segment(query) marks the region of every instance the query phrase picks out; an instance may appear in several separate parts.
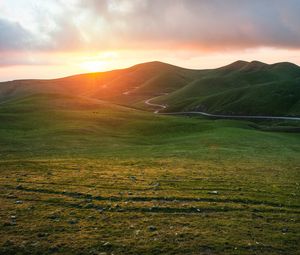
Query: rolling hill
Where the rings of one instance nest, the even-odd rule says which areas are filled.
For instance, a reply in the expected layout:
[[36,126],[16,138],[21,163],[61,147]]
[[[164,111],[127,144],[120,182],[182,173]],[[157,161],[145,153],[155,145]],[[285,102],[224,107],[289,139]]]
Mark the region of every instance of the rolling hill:
[[300,98],[300,68],[294,64],[288,63],[281,63],[270,65],[255,61],[251,62],[238,61],[230,65],[217,69],[208,71],[206,75],[190,83],[186,86],[174,92],[156,99],[152,102],[167,104],[168,106],[167,111],[198,110],[213,113],[255,115],[300,115],[300,110],[299,106]]
[[291,63],[286,62],[269,65],[258,61],[247,62],[243,61],[237,61],[222,68],[202,70],[191,70],[156,61],[136,65],[129,68],[105,72],[85,74],[50,80],[19,80],[0,83],[0,103],[9,100],[39,93],[60,93],[73,96],[82,96],[99,99],[126,106],[146,110],[154,110],[151,106],[145,104],[145,100],[153,98],[152,103],[167,105],[165,112],[184,111],[204,111],[209,113],[226,114],[300,116],[300,67]]
[[130,68],[105,72],[93,73],[77,75],[58,79],[46,80],[19,80],[4,82],[0,83],[0,100],[3,101],[13,98],[20,97],[37,93],[61,93],[73,95],[83,95],[100,99],[105,99],[111,101],[128,101],[129,98],[137,97],[142,98],[150,96],[159,95],[165,92],[171,92],[184,86],[196,77],[201,71],[190,70],[182,68],[159,62],[148,62],[150,63],[139,64]]

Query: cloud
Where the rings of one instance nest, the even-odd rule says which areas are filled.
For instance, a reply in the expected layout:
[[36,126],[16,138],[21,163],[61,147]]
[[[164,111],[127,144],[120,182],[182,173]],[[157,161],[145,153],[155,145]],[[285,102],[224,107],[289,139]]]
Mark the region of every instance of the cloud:
[[0,51],[21,50],[32,47],[31,46],[31,40],[32,38],[30,32],[23,28],[21,24],[17,22],[13,22],[3,19],[0,18]]
[[[235,0],[84,0],[46,0],[38,2],[31,0],[4,0],[7,10],[13,10],[15,5],[22,2],[22,16],[17,14],[12,17],[7,16],[14,11],[6,11],[0,18],[0,52],[15,51],[46,52],[114,50],[123,49],[172,49],[201,51],[213,51],[236,50],[261,47],[272,47],[286,49],[293,48],[300,49],[300,0],[253,0],[249,1]],[[31,19],[22,18],[31,16]]]
[[300,48],[300,2],[297,0],[254,0],[250,1],[230,0],[166,0],[162,1],[158,0],[116,0],[106,1],[106,7],[94,5],[95,0],[87,0],[84,5],[88,8],[92,8],[95,15],[105,20],[109,30],[108,36],[111,36],[111,41],[117,45],[119,41],[124,47],[141,47],[145,48],[150,47],[188,47],[216,50],[226,48],[230,49],[260,47],[265,46],[269,47],[296,48]]

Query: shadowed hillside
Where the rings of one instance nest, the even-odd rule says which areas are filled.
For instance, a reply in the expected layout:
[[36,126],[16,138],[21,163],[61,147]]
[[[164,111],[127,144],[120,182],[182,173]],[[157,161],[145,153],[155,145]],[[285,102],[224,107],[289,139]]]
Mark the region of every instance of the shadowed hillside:
[[300,68],[294,64],[288,63],[281,63],[269,65],[257,61],[249,62],[239,61],[221,68],[207,71],[200,79],[195,80],[184,87],[172,93],[160,97],[152,101],[169,105],[165,111],[169,111],[198,110],[213,113],[255,115],[300,115],[300,110],[299,106],[300,98]]

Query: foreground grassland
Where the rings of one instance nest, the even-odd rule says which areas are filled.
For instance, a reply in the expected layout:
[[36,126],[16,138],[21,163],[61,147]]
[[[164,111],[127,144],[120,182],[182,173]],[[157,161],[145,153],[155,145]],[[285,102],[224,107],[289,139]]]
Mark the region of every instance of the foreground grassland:
[[38,95],[4,104],[0,108],[0,254],[7,254],[300,254],[300,203],[299,199],[300,177],[300,133],[263,132],[253,128],[253,123],[233,121],[194,119],[179,117],[158,116],[97,101],[54,95]]

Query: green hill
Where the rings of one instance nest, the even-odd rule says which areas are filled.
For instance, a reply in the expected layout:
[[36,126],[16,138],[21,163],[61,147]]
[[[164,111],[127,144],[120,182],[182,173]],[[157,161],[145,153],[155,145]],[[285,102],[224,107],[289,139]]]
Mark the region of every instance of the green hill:
[[[156,61],[137,65],[124,69],[104,72],[76,75],[59,79],[47,80],[19,80],[4,82],[0,82],[0,101],[4,101],[8,99],[39,93],[61,93],[73,95],[81,95],[118,102],[125,101],[132,101],[132,97],[145,98],[149,96],[159,95],[165,92],[171,92],[185,85],[198,76],[201,71],[191,70],[182,68]],[[125,92],[129,92],[127,96]]]
[[152,111],[153,107],[145,104],[146,100],[153,98],[152,103],[167,105],[165,112],[184,111],[194,111],[199,110],[214,113],[255,115],[299,115],[299,107],[300,67],[291,63],[284,62],[270,65],[257,61],[248,62],[244,61],[237,61],[221,68],[204,70],[190,70],[156,61],[136,65],[129,68],[106,72],[86,74],[51,80],[20,80],[0,83],[0,103],[12,99],[38,93],[61,93],[74,96],[82,96],[99,99],[131,107]]
[[203,77],[192,82],[180,89],[174,92],[156,99],[152,101],[161,104],[167,104],[168,108],[164,111],[174,111],[197,110],[206,111],[210,113],[239,114],[249,115],[253,114],[260,115],[299,115],[300,85],[300,68],[294,64],[288,63],[281,63],[270,65],[255,61],[249,63],[247,62],[238,61],[230,65],[221,68],[208,71]]

